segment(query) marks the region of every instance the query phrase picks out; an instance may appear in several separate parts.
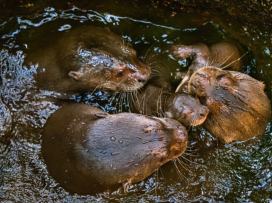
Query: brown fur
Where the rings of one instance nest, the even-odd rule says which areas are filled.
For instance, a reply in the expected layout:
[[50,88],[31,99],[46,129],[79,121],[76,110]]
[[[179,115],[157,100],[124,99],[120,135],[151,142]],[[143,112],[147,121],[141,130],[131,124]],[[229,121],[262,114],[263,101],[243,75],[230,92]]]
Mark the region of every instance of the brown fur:
[[195,71],[199,69],[204,66],[209,66],[209,65],[218,67],[222,67],[227,66],[230,70],[241,71],[241,61],[237,59],[239,59],[243,52],[242,47],[237,43],[233,41],[223,41],[213,44],[209,47],[204,44],[198,44],[186,46],[184,45],[175,45],[171,48],[171,52],[173,56],[182,60],[191,57],[193,58],[192,64],[190,66],[187,74],[182,81],[178,87],[177,86],[176,92],[187,92],[187,86],[189,79],[193,73]]
[[37,75],[37,84],[38,88],[42,89],[68,93],[74,93],[92,91],[96,89],[107,89],[119,92],[129,92],[134,91],[143,86],[150,76],[150,68],[138,60],[136,54],[135,50],[130,47],[123,44],[123,39],[106,29],[88,26],[75,29],[63,34],[59,39],[44,48],[31,52],[26,58],[28,64],[38,64]]
[[165,163],[182,155],[187,147],[187,132],[184,126],[172,119],[149,117],[137,114],[129,113],[123,113],[112,115],[108,114],[97,108],[85,104],[73,103],[65,106],[53,113],[47,122],[42,133],[42,154],[48,169],[53,178],[69,191],[80,194],[93,194],[110,189],[114,189],[124,185],[125,191],[130,184],[143,180]]
[[170,118],[177,120],[182,124],[186,126],[196,126],[202,124],[205,120],[209,112],[206,106],[201,105],[199,101],[196,97],[192,97],[192,96],[185,93],[171,93],[161,88],[149,84],[142,90],[141,90],[137,96],[131,104],[131,111],[137,113],[149,115],[153,115]]
[[210,112],[203,126],[215,137],[224,143],[230,143],[234,141],[241,141],[246,140],[261,134],[265,131],[267,124],[270,120],[271,109],[270,102],[264,91],[264,84],[243,73],[232,71],[227,71],[215,67],[209,66],[208,67],[204,67],[196,71],[191,77],[188,86],[189,93],[197,96],[203,104],[208,106]]

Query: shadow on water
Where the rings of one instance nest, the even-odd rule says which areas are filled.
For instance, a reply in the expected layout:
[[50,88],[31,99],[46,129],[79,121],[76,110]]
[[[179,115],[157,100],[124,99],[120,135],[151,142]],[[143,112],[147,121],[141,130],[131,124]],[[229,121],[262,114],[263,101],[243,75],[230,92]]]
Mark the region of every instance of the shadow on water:
[[[271,184],[272,166],[272,136],[270,124],[264,134],[256,138],[243,142],[226,145],[219,143],[202,128],[193,128],[190,133],[190,146],[185,154],[181,159],[184,164],[179,166],[184,178],[180,179],[172,163],[167,163],[156,173],[139,183],[132,185],[126,195],[117,191],[101,193],[94,196],[83,196],[67,192],[54,181],[48,172],[41,155],[41,131],[48,118],[60,105],[57,99],[58,93],[38,90],[35,85],[36,66],[27,67],[23,63],[27,53],[45,45],[58,36],[59,32],[85,25],[108,27],[115,33],[123,37],[125,41],[131,43],[138,53],[139,58],[143,60],[147,51],[151,47],[154,52],[160,53],[166,47],[178,41],[185,44],[204,43],[210,44],[223,39],[238,38],[227,30],[223,21],[217,21],[198,14],[182,14],[183,19],[175,27],[173,22],[166,21],[157,22],[149,21],[148,14],[146,19],[138,19],[130,17],[123,17],[105,12],[105,7],[95,10],[83,10],[79,8],[75,8],[64,10],[58,10],[48,7],[28,17],[12,18],[0,26],[1,43],[0,62],[1,66],[0,125],[0,201],[5,202],[86,202],[94,201],[107,202],[231,202],[272,202]],[[244,45],[249,47],[253,50],[244,66],[244,71],[256,78],[266,81],[271,71],[264,69],[270,67],[270,62],[264,62],[264,56],[270,57],[271,42],[263,45],[253,39],[246,44],[240,41]],[[112,113],[116,112],[116,106],[109,102],[113,94],[105,92],[97,92],[94,94],[76,95],[70,98],[76,102],[84,102],[101,108],[105,111]],[[182,61],[174,61],[166,55],[164,59],[173,65],[173,71],[181,68]],[[257,55],[255,50],[265,53]],[[263,63],[264,67],[258,68]],[[255,46],[251,43],[255,41]]]

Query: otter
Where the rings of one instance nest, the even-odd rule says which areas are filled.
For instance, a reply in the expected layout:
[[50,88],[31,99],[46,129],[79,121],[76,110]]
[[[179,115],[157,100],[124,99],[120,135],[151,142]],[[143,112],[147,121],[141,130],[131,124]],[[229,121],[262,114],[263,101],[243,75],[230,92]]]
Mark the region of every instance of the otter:
[[167,62],[161,60],[162,56],[161,54],[151,53],[149,57],[144,61],[149,65],[151,69],[151,78],[147,83],[138,93],[133,95],[129,102],[131,112],[154,116],[171,118],[177,120],[182,124],[186,126],[196,126],[202,124],[206,118],[209,111],[207,107],[200,104],[198,98],[192,96],[186,93],[173,93],[173,88],[171,82],[171,69],[174,69],[174,66],[170,65],[170,67]]
[[117,188],[123,185],[126,192],[130,184],[143,180],[165,163],[175,159],[183,154],[187,146],[188,138],[186,128],[178,122],[172,119],[151,117],[130,113],[123,113],[111,115],[95,107],[80,103],[69,103],[60,108],[50,116],[42,132],[42,155],[47,166],[48,171],[58,183],[70,192],[81,194],[93,194],[100,192]]
[[210,65],[218,67],[226,68],[237,71],[241,71],[241,64],[240,57],[244,52],[243,47],[234,41],[229,41],[221,41],[212,45],[208,47],[207,45],[201,43],[187,46],[178,44],[171,47],[170,53],[175,57],[182,60],[191,57],[193,58],[192,62],[187,73],[182,80],[179,86],[177,87],[175,92],[187,92],[187,87],[189,79],[194,72],[204,66],[208,66]]
[[210,112],[203,125],[211,134],[223,143],[228,144],[234,141],[243,141],[254,137],[261,134],[265,131],[267,125],[270,120],[271,110],[270,102],[264,91],[265,85],[261,82],[245,74],[235,71],[231,71],[223,70],[219,68],[211,66],[205,66],[194,72],[189,81],[188,88],[189,93],[197,96],[200,100],[202,104],[207,106]]
[[56,91],[62,93],[76,93],[85,92],[102,89],[112,90],[118,92],[132,92],[142,87],[150,77],[150,68],[143,63],[137,58],[136,51],[129,46],[124,45],[122,38],[104,28],[87,26],[80,27],[62,34],[57,40],[41,49],[30,52],[26,58],[26,64],[31,65],[37,65],[37,88],[45,90]]
[[200,104],[198,98],[192,96],[186,93],[172,93],[162,88],[148,84],[144,89],[140,91],[134,99],[134,100],[130,102],[131,111],[135,113],[139,113],[149,115],[155,115],[161,117],[165,117],[174,119],[178,121],[182,124],[186,126],[196,126],[202,124],[205,120],[207,116],[209,111],[207,107]]

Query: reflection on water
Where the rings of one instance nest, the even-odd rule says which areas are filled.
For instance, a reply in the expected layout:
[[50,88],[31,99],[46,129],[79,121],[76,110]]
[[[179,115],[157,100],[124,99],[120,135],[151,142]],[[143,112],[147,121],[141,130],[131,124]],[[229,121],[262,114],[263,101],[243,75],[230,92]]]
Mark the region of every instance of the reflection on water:
[[[35,82],[36,66],[26,67],[23,62],[29,51],[33,51],[52,36],[63,31],[84,25],[107,26],[114,32],[132,43],[138,54],[142,61],[150,47],[155,53],[159,53],[169,44],[180,41],[186,44],[192,44],[200,42],[207,43],[213,43],[218,40],[230,37],[216,25],[211,20],[195,28],[190,27],[181,29],[182,25],[175,27],[157,24],[147,21],[133,19],[129,17],[120,17],[109,14],[103,14],[89,10],[81,10],[76,8],[60,12],[55,11],[54,8],[48,8],[30,19],[15,18],[1,25],[1,43],[2,49],[0,53],[1,76],[0,115],[0,200],[4,202],[53,202],[57,201],[66,202],[87,202],[94,201],[109,202],[150,202],[154,201],[163,202],[266,202],[272,201],[271,181],[272,165],[272,134],[269,125],[265,134],[249,141],[227,145],[219,143],[201,128],[193,129],[190,133],[191,144],[185,156],[181,158],[184,165],[180,165],[181,177],[176,173],[173,163],[169,163],[160,168],[158,173],[137,184],[132,185],[126,195],[114,191],[110,194],[106,192],[95,196],[81,196],[74,194],[70,194],[62,188],[51,178],[46,169],[41,153],[41,131],[47,119],[59,106],[56,93],[36,89]],[[97,106],[108,112],[114,113],[116,107],[110,103],[111,93],[103,92],[98,92],[93,94],[77,95],[72,98],[76,102],[80,101]],[[174,61],[166,55],[165,60],[173,65],[173,70],[179,69],[183,62]],[[245,71],[249,72],[256,67],[251,59],[245,66]],[[269,47],[262,48],[266,54],[270,53]]]

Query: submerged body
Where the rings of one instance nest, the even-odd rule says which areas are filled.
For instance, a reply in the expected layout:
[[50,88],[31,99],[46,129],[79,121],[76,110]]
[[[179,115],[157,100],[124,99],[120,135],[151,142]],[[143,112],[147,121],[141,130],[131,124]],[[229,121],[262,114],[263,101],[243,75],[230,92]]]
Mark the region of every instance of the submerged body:
[[187,146],[187,132],[184,126],[183,126],[173,119],[149,117],[141,115],[129,113],[123,113],[112,115],[108,114],[97,108],[84,104],[75,103],[67,105],[53,113],[46,124],[42,134],[42,154],[48,169],[53,178],[69,191],[80,194],[92,194],[110,189],[114,189],[123,185],[126,190],[130,184],[140,181],[144,179],[158,169],[161,165],[182,155]]
[[210,112],[204,124],[204,126],[211,134],[222,142],[227,144],[236,141],[243,141],[264,133],[267,125],[270,120],[271,110],[270,102],[264,91],[264,84],[243,73],[232,71],[227,71],[214,67],[210,66],[208,67],[204,67],[196,71],[191,77],[188,86],[189,93],[197,96],[203,104],[207,106]]
[[88,26],[86,27],[80,27],[63,34],[59,39],[45,47],[37,51],[32,51],[26,58],[27,65],[38,65],[37,70],[37,86],[41,89],[55,91],[65,93],[76,93],[92,91],[98,89],[108,89],[108,90],[128,92],[134,91],[143,86],[150,76],[150,68],[144,64],[137,58],[135,50],[123,44],[123,39],[106,29]]

